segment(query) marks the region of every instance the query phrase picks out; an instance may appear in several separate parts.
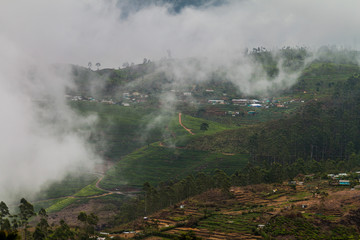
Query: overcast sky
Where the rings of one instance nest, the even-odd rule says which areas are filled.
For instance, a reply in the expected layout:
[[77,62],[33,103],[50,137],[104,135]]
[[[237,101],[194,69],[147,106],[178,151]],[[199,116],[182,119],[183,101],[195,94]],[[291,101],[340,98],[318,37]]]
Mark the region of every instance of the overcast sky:
[[59,1],[47,0],[19,0],[15,1],[5,0],[0,2],[0,35],[3,41],[8,41],[23,52],[39,60],[54,63],[73,63],[86,66],[89,61],[102,63],[103,66],[114,67],[121,66],[124,61],[139,63],[144,57],[156,60],[167,55],[166,50],[170,49],[174,58],[181,58],[199,56],[222,59],[239,51],[246,47],[264,46],[268,48],[281,47],[287,45],[293,46],[297,45],[314,47],[326,44],[350,47],[359,47],[360,35],[358,29],[360,0],[318,0],[314,1],[308,0],[295,1],[281,0],[234,0],[220,6],[201,8],[184,8],[179,14],[172,14],[168,11],[166,6],[151,6],[132,13],[126,18],[121,18],[121,10],[114,1],[94,0],[63,0]]

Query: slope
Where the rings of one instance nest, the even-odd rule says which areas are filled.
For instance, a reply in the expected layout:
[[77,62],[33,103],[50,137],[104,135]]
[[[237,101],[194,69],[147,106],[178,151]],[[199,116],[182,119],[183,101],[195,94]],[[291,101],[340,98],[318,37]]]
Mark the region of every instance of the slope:
[[182,124],[193,130],[195,135],[190,134],[178,123],[178,119],[175,115],[169,126],[168,130],[174,133],[171,138],[162,143],[157,142],[141,148],[123,158],[111,169],[107,173],[100,186],[106,189],[112,189],[127,185],[137,187],[141,187],[143,183],[147,181],[153,184],[157,184],[162,181],[181,179],[191,173],[199,171],[211,171],[217,168],[222,169],[230,174],[236,169],[240,169],[247,163],[247,154],[241,154],[233,155],[220,152],[216,153],[208,151],[200,151],[188,149],[184,149],[179,145],[184,144],[191,139],[195,139],[202,136],[209,136],[217,132],[230,128],[211,121],[206,121],[209,127],[207,131],[199,129],[204,120],[182,114]]

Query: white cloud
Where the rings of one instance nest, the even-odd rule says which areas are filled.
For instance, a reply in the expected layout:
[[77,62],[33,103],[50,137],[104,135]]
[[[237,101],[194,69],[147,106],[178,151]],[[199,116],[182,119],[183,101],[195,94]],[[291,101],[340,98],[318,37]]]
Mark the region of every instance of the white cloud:
[[171,49],[174,56],[179,58],[204,56],[214,58],[226,59],[245,47],[264,46],[270,48],[288,45],[298,45],[317,46],[325,44],[336,44],[350,46],[357,46],[356,39],[360,39],[357,24],[360,18],[357,12],[360,2],[355,0],[342,1],[330,0],[309,1],[311,0],[298,1],[274,0],[230,1],[226,4],[217,7],[199,8],[186,8],[178,14],[174,15],[169,13],[165,7],[155,6],[147,7],[132,14],[127,18],[120,18],[121,11],[116,5],[114,1],[86,0],[73,1],[69,0],[55,1],[36,0],[32,1],[20,0],[16,1],[1,1],[0,6],[0,20],[1,34],[30,54],[35,57],[40,57],[48,62],[68,62],[82,65],[86,65],[88,61],[101,62],[103,66],[119,67],[125,61],[141,62],[143,58],[158,59],[166,55],[166,50]]

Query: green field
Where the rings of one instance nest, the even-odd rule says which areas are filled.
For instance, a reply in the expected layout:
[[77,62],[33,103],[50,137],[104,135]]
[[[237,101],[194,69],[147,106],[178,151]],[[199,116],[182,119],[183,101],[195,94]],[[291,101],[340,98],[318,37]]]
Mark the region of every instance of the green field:
[[123,156],[148,143],[160,140],[162,135],[159,128],[150,129],[146,131],[146,138],[144,135],[149,115],[156,110],[153,109],[141,107],[125,107],[117,105],[111,105],[99,103],[83,102],[71,102],[72,107],[81,114],[86,116],[92,114],[97,116],[97,123],[91,134],[90,142],[93,143],[98,152],[108,159],[112,160],[116,160]]
[[69,198],[64,198],[59,200],[45,210],[50,213],[52,212],[56,212],[61,210],[68,206],[76,201],[76,199],[72,197],[67,197]]
[[215,214],[206,219],[199,222],[197,227],[207,229],[211,231],[224,232],[231,233],[229,232],[242,233],[252,233],[252,230],[257,227],[257,223],[251,220],[262,215],[258,213],[248,213],[241,215],[234,215],[234,216],[222,214]]
[[[164,143],[156,142],[135,151],[122,159],[111,169],[107,172],[106,176],[99,185],[106,189],[112,189],[117,187],[126,185],[140,187],[145,181],[155,185],[162,181],[166,181],[185,178],[188,174],[200,171],[212,171],[215,169],[221,169],[230,174],[236,170],[241,168],[246,164],[248,155],[226,155],[220,152],[212,152],[196,151],[182,148],[189,140],[227,130],[232,129],[232,126],[227,126],[214,122],[197,118],[182,114],[182,123],[196,135],[192,135],[183,128],[179,123],[178,114],[169,115],[169,123],[166,128],[169,133],[168,138]],[[209,126],[208,130],[200,130],[200,125],[205,121]]]
[[209,172],[215,169],[221,169],[230,174],[246,165],[248,157],[247,155],[225,155],[221,153],[216,153],[163,147],[159,146],[155,143],[147,147],[144,147],[128,155],[120,161],[111,169],[107,173],[105,177],[100,184],[102,188],[111,189],[124,185],[140,187],[147,181],[155,185],[162,181],[181,179],[185,177],[189,174],[201,171]]
[[75,194],[73,195],[76,197],[86,197],[90,196],[99,195],[105,193],[105,191],[103,191],[97,188],[96,185],[97,180],[85,187]]
[[41,192],[38,195],[38,199],[44,199],[57,198],[66,196],[70,196],[76,193],[86,186],[90,184],[96,180],[97,178],[98,177],[93,174],[88,173],[84,173],[77,176],[68,176],[61,181],[59,182],[54,183],[50,185]]

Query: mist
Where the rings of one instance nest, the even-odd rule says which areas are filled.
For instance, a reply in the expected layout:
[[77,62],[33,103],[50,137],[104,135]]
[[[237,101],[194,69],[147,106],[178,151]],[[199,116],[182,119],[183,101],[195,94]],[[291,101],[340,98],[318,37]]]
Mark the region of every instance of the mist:
[[252,0],[244,1],[228,1],[223,4],[212,7],[185,7],[178,13],[171,13],[168,9],[168,5],[151,4],[131,12],[124,19],[121,1],[80,0],[75,2],[70,0],[56,1],[35,0],[31,2],[21,1],[1,1],[0,20],[1,32],[7,39],[28,52],[33,56],[40,57],[48,62],[71,63],[86,66],[89,61],[102,63],[102,67],[119,67],[124,61],[139,63],[146,57],[155,60],[167,56],[167,50],[171,50],[173,58],[204,57],[221,62],[227,61],[235,56],[245,48],[263,46],[269,49],[285,46],[306,46],[315,48],[324,45],[338,45],[348,47],[359,48],[360,34],[357,30],[357,24],[360,20],[356,10],[360,5],[359,1],[353,0],[342,2],[334,0],[306,1],[287,1],[283,0],[267,1]]
[[34,59],[11,42],[0,39],[2,56],[0,60],[0,102],[2,113],[0,122],[1,138],[0,157],[1,161],[0,174],[0,199],[6,201],[17,200],[21,197],[32,197],[44,187],[55,181],[60,180],[68,174],[80,174],[86,171],[90,171],[93,164],[100,159],[92,150],[87,141],[88,135],[91,130],[91,126],[96,122],[96,116],[81,117],[74,113],[65,102],[65,89],[72,86],[70,74],[70,67],[51,65],[38,59]]
[[[118,68],[125,62],[141,63],[145,57],[155,62],[168,57],[171,51],[171,57],[186,63],[167,68],[167,73],[174,78],[177,85],[184,83],[191,78],[200,81],[207,79],[209,73],[215,69],[225,69],[227,73],[226,77],[244,92],[250,94],[280,85],[290,86],[296,81],[297,73],[289,74],[281,70],[277,78],[270,81],[263,74],[263,69],[243,57],[244,50],[259,46],[274,49],[284,46],[303,46],[313,49],[323,45],[335,45],[351,49],[359,49],[360,32],[358,30],[360,1],[354,0],[343,1],[329,0],[310,1],[262,0],[226,1],[222,4],[199,6],[184,7],[175,12],[169,10],[171,5],[158,3],[125,9],[123,1],[80,0],[76,1],[68,0],[57,1],[41,0],[28,1],[24,0],[13,1],[5,0],[0,3],[0,85],[1,122],[0,173],[0,200],[11,199],[14,195],[35,193],[50,181],[60,180],[69,172],[76,172],[78,166],[90,166],[99,159],[87,142],[88,132],[96,121],[96,116],[82,117],[73,112],[64,99],[65,89],[73,87],[70,71],[66,64],[86,66],[89,61],[101,63],[102,67]],[[186,64],[187,58],[199,60],[199,65]],[[259,74],[259,80],[250,82],[253,72]],[[170,108],[173,106],[167,95]]]

